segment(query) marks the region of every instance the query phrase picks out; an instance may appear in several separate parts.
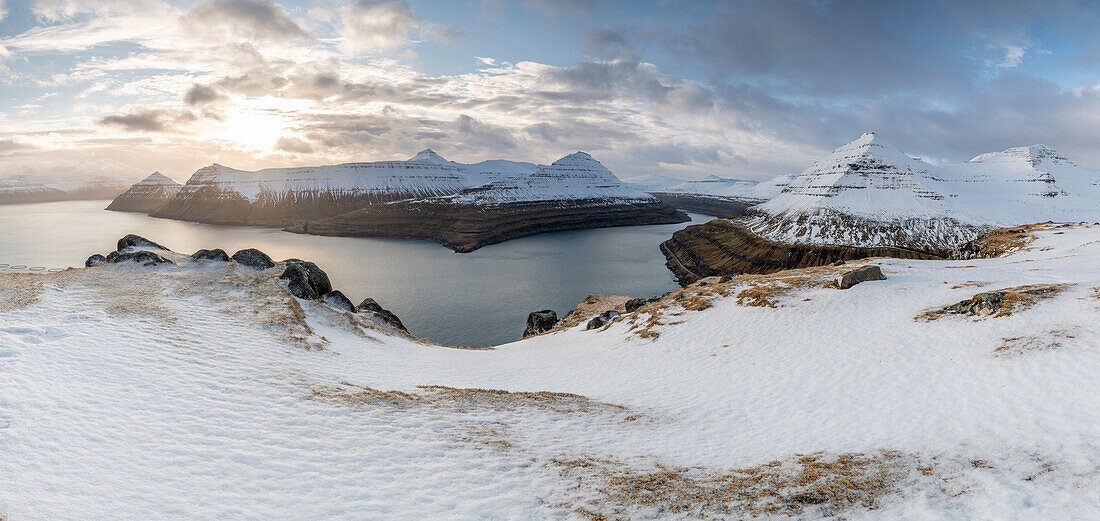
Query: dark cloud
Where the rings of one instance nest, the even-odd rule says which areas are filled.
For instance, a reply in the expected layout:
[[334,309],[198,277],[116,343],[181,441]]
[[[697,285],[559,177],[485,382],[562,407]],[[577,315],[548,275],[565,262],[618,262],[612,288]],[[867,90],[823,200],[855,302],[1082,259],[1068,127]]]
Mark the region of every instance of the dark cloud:
[[187,28],[200,34],[208,34],[215,33],[228,39],[263,40],[307,39],[312,37],[294,21],[282,6],[266,0],[200,0],[184,17],[182,21]]
[[622,59],[627,60],[637,60],[633,45],[627,34],[627,30],[620,28],[614,29],[604,28],[586,32],[582,37],[582,49],[587,55],[606,60]]
[[99,124],[118,126],[129,132],[164,132],[177,130],[182,127],[199,120],[200,116],[189,110],[175,111],[161,109],[142,108],[126,113],[107,116],[99,120]]
[[203,105],[223,100],[228,98],[213,87],[206,85],[193,84],[184,97],[184,102],[188,105],[194,106]]

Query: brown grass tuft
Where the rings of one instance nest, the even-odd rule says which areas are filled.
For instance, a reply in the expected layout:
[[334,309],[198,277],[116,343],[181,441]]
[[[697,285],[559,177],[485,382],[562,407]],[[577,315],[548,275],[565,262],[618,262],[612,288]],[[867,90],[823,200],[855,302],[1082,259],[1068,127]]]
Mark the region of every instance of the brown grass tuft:
[[1053,330],[1044,335],[1038,335],[1002,338],[1001,343],[994,351],[994,355],[1000,357],[1017,356],[1032,352],[1053,350],[1062,347],[1062,341],[1075,338],[1068,330]]
[[558,470],[564,478],[574,480],[581,489],[586,489],[602,498],[594,503],[602,510],[620,511],[641,508],[705,519],[771,515],[798,515],[811,508],[830,514],[836,514],[854,507],[874,509],[882,497],[895,491],[899,482],[918,466],[915,459],[890,450],[875,454],[849,453],[827,458],[824,454],[801,455],[746,468],[720,470],[669,466],[659,463],[637,466],[616,459],[585,457],[551,459],[549,465]]
[[[1030,308],[1040,301],[1056,297],[1075,284],[1033,284],[1012,287],[985,293],[978,294],[969,299],[950,305],[925,311],[916,317],[916,321],[933,321],[948,315],[960,315],[1000,317],[1007,316]],[[984,300],[988,300],[991,294],[995,298],[996,307],[990,311],[982,309],[983,313],[975,312],[976,306]]]

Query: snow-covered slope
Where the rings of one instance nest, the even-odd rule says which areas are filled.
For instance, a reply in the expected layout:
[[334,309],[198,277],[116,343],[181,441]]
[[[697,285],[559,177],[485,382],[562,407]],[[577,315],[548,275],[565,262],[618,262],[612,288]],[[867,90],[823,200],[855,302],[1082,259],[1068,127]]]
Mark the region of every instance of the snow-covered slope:
[[560,202],[564,204],[572,204],[577,201],[584,201],[588,204],[629,204],[635,202],[652,202],[656,200],[653,196],[624,183],[592,156],[583,152],[576,152],[555,161],[550,165],[537,165],[533,172],[519,172],[496,179],[480,186],[465,190],[447,200],[457,204],[470,204],[490,206],[527,202]]
[[669,193],[733,199],[748,202],[761,202],[766,201],[781,193],[795,176],[791,175],[780,175],[763,182],[728,178],[712,175],[703,179],[684,182],[666,187],[662,192]]
[[987,228],[1050,220],[1063,221],[1100,220],[1100,193],[1097,174],[1081,169],[1042,144],[981,155],[964,164],[938,168],[908,156],[870,132],[841,147],[799,175],[779,195],[753,209],[756,215],[743,219],[755,233],[780,242],[899,247],[938,252],[971,239]]
[[669,187],[685,182],[685,179],[656,174],[645,174],[639,176],[623,179],[623,182],[637,189],[647,192],[659,192],[663,191]]
[[[1100,307],[1100,226],[1046,230],[1029,251],[1005,258],[959,262],[880,260],[887,279],[836,291],[817,280],[773,286],[775,307],[738,304],[754,278],[686,289],[602,329],[586,331],[582,325],[489,350],[460,350],[428,345],[315,301],[295,301],[275,280],[280,271],[187,262],[151,269],[113,264],[49,275],[0,274],[0,512],[6,520],[47,519],[615,519],[843,518],[852,521],[894,519],[1094,519],[1100,498]],[[924,310],[955,303],[981,291],[1036,283],[1076,285],[1011,316],[915,321]],[[632,320],[655,334],[644,339]],[[341,288],[357,301],[356,288]]]
[[151,174],[141,181],[133,185],[125,192],[113,200],[107,209],[117,211],[128,211],[148,213],[157,210],[163,206],[182,188],[181,184],[172,179],[165,176],[158,171]]

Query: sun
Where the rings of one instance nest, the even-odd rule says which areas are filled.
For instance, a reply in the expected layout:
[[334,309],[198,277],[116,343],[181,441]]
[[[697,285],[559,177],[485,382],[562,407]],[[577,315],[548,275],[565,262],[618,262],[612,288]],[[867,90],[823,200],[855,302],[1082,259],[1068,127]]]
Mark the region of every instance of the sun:
[[232,142],[240,147],[258,152],[272,152],[278,139],[287,134],[299,107],[287,106],[286,100],[280,100],[272,98],[243,99],[225,112],[225,119],[212,128],[208,134],[210,138]]

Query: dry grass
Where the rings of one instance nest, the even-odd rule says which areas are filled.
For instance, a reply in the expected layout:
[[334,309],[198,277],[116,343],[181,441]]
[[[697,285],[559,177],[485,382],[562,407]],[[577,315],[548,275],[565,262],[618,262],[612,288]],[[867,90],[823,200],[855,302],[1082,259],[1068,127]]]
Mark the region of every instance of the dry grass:
[[510,440],[510,426],[502,422],[492,422],[479,424],[465,425],[459,428],[457,433],[452,437],[454,441],[476,447],[502,452],[512,451],[519,448]]
[[[918,321],[932,321],[950,315],[961,315],[1003,317],[1028,309],[1040,301],[1056,297],[1075,284],[1033,284],[1012,287],[976,295],[970,299],[954,304],[926,311],[914,318]],[[990,313],[979,315],[966,310],[971,306],[980,301],[984,295],[995,294],[999,295],[999,301],[997,307]]]
[[44,287],[42,275],[25,273],[2,273],[0,277],[0,311],[13,311],[25,309],[39,302]]
[[[351,404],[383,405],[401,408],[414,406],[440,408],[461,412],[477,409],[514,410],[520,408],[531,408],[563,414],[610,413],[618,414],[628,412],[627,408],[620,405],[594,401],[582,395],[544,391],[530,392],[517,392],[494,389],[466,388],[456,388],[436,385],[418,386],[416,392],[382,391],[341,381],[340,386],[325,386],[312,389],[312,397],[333,400]],[[637,413],[624,418],[631,421],[641,418]]]
[[[802,455],[745,468],[720,470],[701,468],[674,467],[656,463],[633,465],[618,459],[587,457],[551,459],[550,466],[559,470],[563,478],[575,481],[580,489],[593,494],[599,498],[580,507],[604,519],[613,519],[618,514],[642,509],[704,519],[725,519],[744,516],[798,515],[812,509],[831,516],[856,507],[875,509],[882,497],[897,490],[899,482],[919,466],[915,458],[890,451],[875,454],[849,453],[828,457],[823,454]],[[928,473],[934,473],[932,467],[924,466]]]
[[1001,343],[994,351],[995,356],[1002,357],[1017,356],[1033,352],[1053,350],[1062,347],[1062,341],[1076,338],[1067,330],[1053,330],[1044,335],[1036,335],[1007,338],[1002,338]]
[[970,258],[992,258],[1027,250],[1036,237],[1034,232],[1051,229],[1057,226],[1050,223],[1042,223],[994,230],[970,242],[976,253]]

